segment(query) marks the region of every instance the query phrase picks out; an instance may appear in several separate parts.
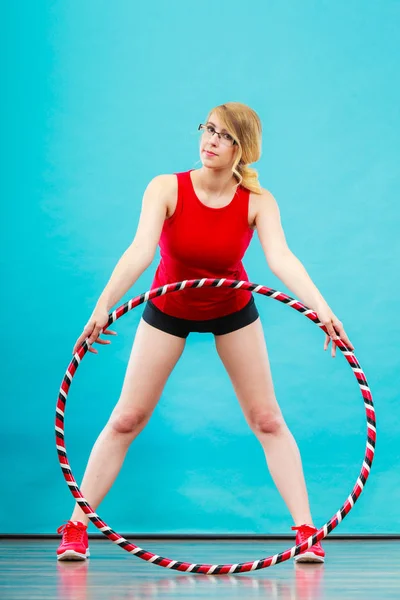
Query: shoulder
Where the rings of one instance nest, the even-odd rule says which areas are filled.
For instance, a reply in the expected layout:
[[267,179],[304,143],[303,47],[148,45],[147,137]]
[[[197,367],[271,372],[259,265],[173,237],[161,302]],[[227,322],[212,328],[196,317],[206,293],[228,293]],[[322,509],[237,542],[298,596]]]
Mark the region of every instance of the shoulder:
[[148,184],[144,195],[145,201],[147,200],[150,204],[153,207],[162,209],[167,218],[172,215],[176,207],[178,190],[178,180],[176,174],[162,174],[154,177]]
[[253,201],[257,203],[264,204],[266,203],[269,204],[276,202],[276,201],[273,195],[270,191],[266,189],[261,187],[261,193],[250,192],[250,196]]
[[278,213],[279,211],[278,205],[276,200],[272,193],[268,190],[264,188],[261,188],[261,193],[250,192],[251,219],[255,226],[260,218],[266,215],[271,216],[271,214]]
[[157,192],[162,196],[168,196],[171,194],[176,193],[178,185],[177,184],[177,178],[175,174],[161,174],[154,177],[148,184],[147,189],[151,189],[152,191]]

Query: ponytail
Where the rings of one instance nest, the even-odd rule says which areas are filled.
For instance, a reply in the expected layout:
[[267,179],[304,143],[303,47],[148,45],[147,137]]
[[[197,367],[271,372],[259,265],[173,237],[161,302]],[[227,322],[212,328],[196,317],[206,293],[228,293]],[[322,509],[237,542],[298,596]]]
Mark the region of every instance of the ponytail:
[[245,188],[256,194],[261,194],[262,192],[261,186],[258,179],[258,172],[256,169],[244,164],[240,161],[238,165],[234,166],[232,170],[233,174],[238,181],[238,186],[240,185]]

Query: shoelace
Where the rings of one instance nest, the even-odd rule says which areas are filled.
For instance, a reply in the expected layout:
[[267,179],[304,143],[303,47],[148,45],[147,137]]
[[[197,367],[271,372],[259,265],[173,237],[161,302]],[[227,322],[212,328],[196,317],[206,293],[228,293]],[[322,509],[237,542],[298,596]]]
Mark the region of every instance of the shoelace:
[[87,528],[82,524],[77,524],[77,525],[70,521],[68,521],[57,529],[57,533],[63,533],[65,537],[65,542],[70,542],[81,541],[84,532]]

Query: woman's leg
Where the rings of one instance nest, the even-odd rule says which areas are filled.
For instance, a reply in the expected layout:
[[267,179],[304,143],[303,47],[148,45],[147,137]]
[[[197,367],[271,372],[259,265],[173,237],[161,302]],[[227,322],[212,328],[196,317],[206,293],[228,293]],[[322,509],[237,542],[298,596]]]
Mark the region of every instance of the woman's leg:
[[215,336],[215,340],[217,351],[229,375],[248,424],[259,440],[263,448],[271,475],[291,514],[296,525],[312,524],[308,498],[298,447],[283,418],[275,396],[265,339],[259,317],[255,322],[236,331],[223,335]]
[[[146,425],[160,397],[166,382],[184,349],[185,339],[164,332],[153,327],[141,319],[136,334],[126,372],[120,397],[108,422],[93,446],[81,485],[81,491],[91,506],[96,509],[111,487],[121,467],[130,444]],[[70,520],[88,524],[88,519],[77,503]]]

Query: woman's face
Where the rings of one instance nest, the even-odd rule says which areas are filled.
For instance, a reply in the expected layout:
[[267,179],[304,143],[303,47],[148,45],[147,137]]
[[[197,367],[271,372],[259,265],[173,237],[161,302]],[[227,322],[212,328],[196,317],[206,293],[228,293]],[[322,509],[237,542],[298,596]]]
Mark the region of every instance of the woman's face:
[[[231,168],[233,164],[238,148],[238,144],[232,144],[233,138],[229,135],[224,126],[215,113],[212,113],[205,124],[207,129],[203,131],[200,142],[200,157],[203,165],[209,168]],[[219,136],[214,131],[221,133],[223,135]]]

